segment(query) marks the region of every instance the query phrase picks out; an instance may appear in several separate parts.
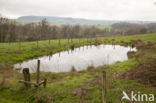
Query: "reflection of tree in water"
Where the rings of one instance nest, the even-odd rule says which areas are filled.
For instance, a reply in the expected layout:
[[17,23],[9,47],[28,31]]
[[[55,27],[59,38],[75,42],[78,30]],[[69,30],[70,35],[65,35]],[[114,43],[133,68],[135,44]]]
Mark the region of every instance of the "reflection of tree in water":
[[36,72],[37,67],[37,63],[33,63],[33,64],[29,66],[31,66],[30,69],[31,67],[31,72],[34,73]]
[[101,48],[101,45],[97,45],[96,48],[99,49]]

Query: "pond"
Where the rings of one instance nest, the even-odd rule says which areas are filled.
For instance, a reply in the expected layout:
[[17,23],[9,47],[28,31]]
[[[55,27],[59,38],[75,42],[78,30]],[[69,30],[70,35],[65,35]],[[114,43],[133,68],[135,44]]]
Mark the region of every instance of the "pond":
[[85,69],[90,66],[99,67],[97,66],[103,65],[107,65],[112,64],[118,61],[122,62],[123,61],[128,60],[128,56],[127,55],[128,51],[136,51],[136,48],[126,47],[118,45],[102,45],[94,46],[96,45],[91,45],[89,46],[84,46],[77,48],[76,48],[73,50],[61,51],[63,52],[56,53],[52,55],[40,57],[35,59],[32,59],[15,64],[14,67],[15,69],[18,68],[20,69],[20,73],[21,72],[23,68],[29,68],[31,73],[33,73],[36,71],[37,65],[37,60],[40,60],[40,70],[46,72],[67,72],[71,71],[72,68],[75,68],[77,71]]

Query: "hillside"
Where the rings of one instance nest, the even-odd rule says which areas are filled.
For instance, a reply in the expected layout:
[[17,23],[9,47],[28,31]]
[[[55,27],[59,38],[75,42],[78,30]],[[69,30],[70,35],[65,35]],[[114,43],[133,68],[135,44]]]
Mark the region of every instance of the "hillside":
[[112,25],[110,24],[114,23],[118,21],[112,21],[98,20],[92,20],[77,18],[63,17],[58,17],[44,16],[22,16],[17,19],[18,22],[27,23],[34,22],[38,22],[45,18],[51,23],[56,24],[69,24],[74,25],[74,24],[89,25]]
[[47,16],[22,16],[16,19],[18,22],[25,23],[38,22],[45,18],[51,23],[56,24],[69,24],[73,25],[77,24],[84,25],[97,25],[108,26],[114,23],[125,22],[136,23],[140,24],[145,23],[151,23],[148,21],[127,21],[111,20],[94,20],[79,18],[63,17]]

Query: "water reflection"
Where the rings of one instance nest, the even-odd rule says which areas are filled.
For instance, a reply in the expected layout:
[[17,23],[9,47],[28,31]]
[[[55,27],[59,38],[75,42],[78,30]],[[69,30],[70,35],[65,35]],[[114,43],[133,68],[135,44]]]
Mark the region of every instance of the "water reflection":
[[73,50],[63,51],[49,56],[45,56],[37,58],[38,59],[33,59],[19,63],[14,65],[14,68],[29,68],[31,73],[35,72],[36,70],[37,64],[37,60],[40,59],[41,63],[40,69],[41,71],[50,72],[66,72],[71,71],[72,67],[73,67],[77,70],[81,70],[87,68],[88,66],[92,66],[96,67],[101,65],[110,64],[114,63],[118,61],[122,61],[121,62],[128,59],[127,54],[128,51],[136,51],[136,49],[134,48],[127,47],[116,45],[100,45],[96,46],[93,45],[89,46],[85,46],[77,48],[76,48],[72,51]]

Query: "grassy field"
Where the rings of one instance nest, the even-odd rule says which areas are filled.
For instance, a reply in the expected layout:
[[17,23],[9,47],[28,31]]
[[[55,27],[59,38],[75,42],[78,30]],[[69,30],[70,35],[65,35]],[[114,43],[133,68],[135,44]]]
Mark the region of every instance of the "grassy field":
[[[22,74],[18,73],[17,71],[13,70],[13,64],[18,62],[23,61],[28,59],[51,54],[64,50],[69,49],[73,44],[75,48],[76,47],[84,45],[97,44],[95,43],[111,44],[111,40],[115,38],[116,44],[121,44],[120,41],[125,41],[127,42],[133,39],[139,39],[146,43],[147,41],[156,42],[156,34],[139,34],[141,35],[125,36],[101,37],[95,40],[93,38],[91,43],[90,40],[92,39],[86,40],[88,39],[81,39],[79,44],[79,39],[72,39],[73,43],[68,43],[68,39],[61,39],[61,45],[58,44],[59,40],[51,40],[50,45],[48,40],[46,41],[39,41],[39,45],[37,49],[37,42],[32,42],[12,43],[11,44],[5,43],[0,43],[0,83],[1,81],[0,90],[0,103],[60,103],[102,103],[101,73],[105,68],[107,75],[107,103],[131,103],[128,101],[121,101],[122,95],[123,97],[122,91],[126,91],[128,94],[132,91],[136,92],[140,91],[142,93],[152,93],[156,96],[156,89],[154,84],[144,82],[151,73],[153,73],[151,79],[152,81],[156,76],[155,71],[147,72],[140,73],[140,71],[144,71],[147,67],[150,68],[155,68],[156,62],[156,49],[140,49],[126,61],[122,62],[118,62],[109,66],[104,65],[96,68],[90,67],[86,70],[80,71],[76,71],[64,73],[41,73],[41,80],[46,77],[48,81],[47,87],[45,88],[41,87],[37,88],[33,87],[29,90],[25,89],[23,84],[17,82],[23,78]],[[35,80],[36,74],[31,74],[32,78],[32,81]],[[136,59],[135,55],[140,53],[144,53]],[[129,73],[136,74],[132,76]],[[138,76],[142,75],[143,79]],[[138,68],[144,68],[141,70]],[[128,74],[131,77],[127,77]],[[108,42],[104,42],[107,40]],[[143,76],[146,75],[146,77]]]

